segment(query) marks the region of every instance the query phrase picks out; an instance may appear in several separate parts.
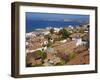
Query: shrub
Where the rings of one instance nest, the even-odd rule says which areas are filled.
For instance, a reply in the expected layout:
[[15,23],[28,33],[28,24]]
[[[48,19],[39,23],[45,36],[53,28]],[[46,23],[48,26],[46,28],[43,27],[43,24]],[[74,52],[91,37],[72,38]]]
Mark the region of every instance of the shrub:
[[60,64],[63,65],[67,63],[63,60],[61,60]]
[[65,65],[67,63],[62,59],[60,60],[62,61],[56,64],[57,66],[61,65]]
[[67,39],[65,38],[69,37],[70,34],[69,31],[68,31],[65,29],[61,29],[59,32],[59,33],[62,37],[62,39]]
[[69,55],[69,59],[71,59],[75,58],[76,54],[74,53],[70,53]]
[[35,53],[39,55],[42,59],[46,58],[46,53],[40,50],[37,50]]

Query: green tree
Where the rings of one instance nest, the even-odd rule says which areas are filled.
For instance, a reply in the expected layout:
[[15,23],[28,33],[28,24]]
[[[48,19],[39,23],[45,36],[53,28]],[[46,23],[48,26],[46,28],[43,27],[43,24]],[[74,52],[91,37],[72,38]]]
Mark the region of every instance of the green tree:
[[67,39],[65,38],[69,37],[70,34],[69,31],[68,31],[65,29],[61,29],[59,32],[59,33],[63,39]]

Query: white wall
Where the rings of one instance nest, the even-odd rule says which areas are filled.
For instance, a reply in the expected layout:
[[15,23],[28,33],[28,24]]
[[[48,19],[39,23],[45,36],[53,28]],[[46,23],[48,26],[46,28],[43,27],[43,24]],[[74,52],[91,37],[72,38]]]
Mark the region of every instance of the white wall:
[[[99,13],[97,14],[100,14],[100,0],[0,0],[0,65],[1,63],[0,68],[0,80],[15,80],[15,78],[10,77],[11,72],[10,74],[11,61],[10,63],[11,55],[11,40],[10,42],[11,34],[10,36],[11,32],[11,2],[16,1],[28,1],[33,2],[48,3],[63,4],[71,4],[82,5],[97,6],[99,7]],[[100,80],[100,70],[99,68],[99,73],[97,74],[89,74],[73,75],[57,76],[46,77],[32,78],[28,78],[24,79],[26,78],[18,79],[19,80],[86,80],[84,79],[89,80]],[[98,34],[100,34],[100,27],[98,27]],[[100,61],[100,54],[98,54],[98,56],[99,60],[97,61]],[[98,16],[99,22],[100,20],[100,16]],[[98,41],[100,41],[100,37],[99,36]],[[98,64],[98,67],[100,67],[100,64]],[[100,26],[100,22],[99,25],[97,26]],[[98,43],[99,45],[100,43],[100,42]],[[100,45],[98,46],[99,48],[100,46]],[[99,51],[98,53],[100,52],[100,49]],[[100,63],[100,62],[97,62],[99,63]]]

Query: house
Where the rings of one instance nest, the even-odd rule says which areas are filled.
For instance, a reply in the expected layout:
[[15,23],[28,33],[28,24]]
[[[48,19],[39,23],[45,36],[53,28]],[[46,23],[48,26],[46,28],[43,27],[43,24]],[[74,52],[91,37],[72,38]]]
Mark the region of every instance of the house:
[[75,33],[71,35],[70,34],[70,38],[72,38],[72,40],[76,42],[76,47],[80,45],[82,45],[86,44],[85,41],[81,40],[84,38],[82,37],[86,35],[87,34]]
[[26,33],[26,38],[31,37],[36,37],[36,34],[32,32],[28,33]]
[[50,26],[45,28],[48,30],[52,29],[52,27]]
[[77,37],[76,38],[76,46],[82,45],[83,44],[82,39],[83,38]]
[[54,32],[57,33],[63,28],[55,28],[54,26]]
[[69,38],[71,38],[74,42],[79,36],[81,38],[86,34],[78,33],[74,33],[70,35]]
[[69,29],[73,29],[75,28],[71,25],[69,25],[68,27]]
[[42,32],[44,34],[42,35],[46,35],[50,34],[50,31],[46,31]]
[[76,46],[85,45],[89,44],[88,43],[87,39],[86,41],[84,40],[83,42],[82,38],[78,37],[76,39]]
[[68,41],[66,39],[64,40],[59,41],[62,43],[66,43]]

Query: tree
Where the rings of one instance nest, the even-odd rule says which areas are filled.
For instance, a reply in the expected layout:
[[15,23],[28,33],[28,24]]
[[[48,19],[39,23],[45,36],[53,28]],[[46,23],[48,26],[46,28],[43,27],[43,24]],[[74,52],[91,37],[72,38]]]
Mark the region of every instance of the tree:
[[59,34],[63,37],[61,38],[66,39],[68,36],[69,38],[70,33],[65,29],[61,29],[59,32]]
[[52,29],[54,28],[50,29],[50,33],[53,34],[54,33],[54,29]]

